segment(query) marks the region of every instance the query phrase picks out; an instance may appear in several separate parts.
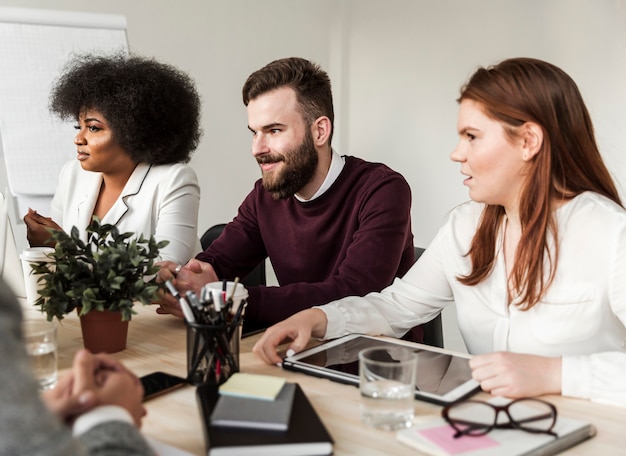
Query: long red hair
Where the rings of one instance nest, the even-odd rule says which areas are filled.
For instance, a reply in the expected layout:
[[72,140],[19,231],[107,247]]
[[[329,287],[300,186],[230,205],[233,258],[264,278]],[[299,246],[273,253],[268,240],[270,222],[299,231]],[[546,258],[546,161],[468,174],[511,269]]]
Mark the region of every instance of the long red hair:
[[[515,255],[515,260],[510,279],[519,296],[520,307],[525,310],[534,306],[546,292],[554,277],[558,261],[558,233],[553,211],[555,201],[570,199],[585,191],[592,191],[601,194],[622,205],[614,182],[603,161],[597,146],[590,116],[575,82],[560,68],[541,60],[526,58],[507,59],[492,67],[478,69],[462,89],[459,101],[472,100],[479,103],[487,115],[501,122],[510,138],[515,138],[526,121],[538,124],[543,129],[543,143],[540,150],[530,162],[527,177],[520,195],[519,210],[522,233]],[[473,268],[469,274],[458,278],[462,284],[475,285],[486,279],[494,267],[497,236],[505,216],[504,207],[495,205],[486,205],[468,253]],[[550,251],[547,246],[550,235],[554,240],[555,251]],[[548,275],[543,269],[547,258]]]

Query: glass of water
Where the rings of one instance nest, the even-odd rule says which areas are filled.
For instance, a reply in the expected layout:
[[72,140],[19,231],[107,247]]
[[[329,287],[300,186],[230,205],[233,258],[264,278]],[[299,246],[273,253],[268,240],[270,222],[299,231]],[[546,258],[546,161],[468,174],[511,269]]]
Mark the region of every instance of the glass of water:
[[31,363],[32,368],[35,376],[39,382],[40,390],[48,389],[54,387],[57,380],[57,324],[43,319],[41,320],[26,320],[23,324],[24,336],[27,350]]
[[417,365],[417,354],[408,347],[376,347],[363,350],[359,353],[359,365],[361,404],[361,418],[363,422],[374,427],[387,430],[394,430],[410,427],[414,416],[414,394]]

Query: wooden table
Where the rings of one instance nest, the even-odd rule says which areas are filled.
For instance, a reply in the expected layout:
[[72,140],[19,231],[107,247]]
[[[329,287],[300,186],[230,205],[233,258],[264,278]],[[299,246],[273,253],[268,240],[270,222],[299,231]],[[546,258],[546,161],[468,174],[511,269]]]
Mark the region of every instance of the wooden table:
[[[250,351],[258,336],[242,339],[240,360],[242,372],[276,375],[301,385],[334,439],[334,455],[416,455],[417,451],[396,441],[393,432],[377,430],[361,424],[359,417],[359,393],[357,388],[302,374],[284,370],[277,366],[265,365]],[[182,376],[186,376],[186,329],[181,319],[156,314],[155,307],[136,306],[137,313],[130,324],[127,349],[114,355],[140,376],[159,370]],[[145,435],[185,450],[195,455],[205,454],[204,438],[193,386],[187,386],[146,402],[148,414],[144,419],[142,430]],[[597,436],[567,451],[571,455],[616,455],[626,453],[626,408],[601,405],[584,400],[550,396],[548,400],[557,406],[560,414],[588,421],[597,426]],[[76,315],[68,315],[59,326],[59,367],[62,371],[70,366],[75,352],[83,346],[79,320]],[[416,420],[425,420],[440,415],[440,407],[426,402],[415,401]],[[31,308],[24,311],[27,318],[44,318],[39,312]],[[487,394],[482,393],[479,397],[488,398]]]

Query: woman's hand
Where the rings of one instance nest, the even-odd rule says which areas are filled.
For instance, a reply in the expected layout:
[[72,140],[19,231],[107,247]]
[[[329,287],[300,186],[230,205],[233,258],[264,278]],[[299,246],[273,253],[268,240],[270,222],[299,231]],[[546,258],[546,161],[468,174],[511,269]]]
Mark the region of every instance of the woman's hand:
[[304,349],[312,336],[317,337],[323,337],[326,331],[327,321],[326,315],[322,310],[315,308],[311,308],[297,313],[283,321],[274,325],[267,329],[263,335],[253,347],[253,352],[268,364],[275,364],[279,363],[283,360],[278,354],[277,347],[281,344],[287,342],[292,342],[288,347],[287,353],[291,350],[296,353]]
[[27,213],[23,219],[27,229],[27,239],[31,247],[40,246],[45,246],[54,247],[55,243],[51,239],[51,234],[49,229],[62,230],[60,226],[50,218],[39,215],[36,211],[29,208]]
[[561,357],[553,358],[534,355],[520,354],[508,352],[496,352],[491,354],[476,355],[470,361],[473,378],[479,382],[482,389],[494,395],[511,398],[532,397],[547,394],[561,394]]

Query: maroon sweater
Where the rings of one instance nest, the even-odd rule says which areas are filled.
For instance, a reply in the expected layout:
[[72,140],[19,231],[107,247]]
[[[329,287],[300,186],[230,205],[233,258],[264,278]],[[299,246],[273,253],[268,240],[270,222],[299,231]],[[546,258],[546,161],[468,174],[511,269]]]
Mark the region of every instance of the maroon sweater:
[[322,304],[350,295],[362,296],[372,291],[378,291],[390,284],[396,276],[403,276],[415,260],[410,218],[411,194],[409,186],[403,177],[386,166],[347,156],[341,175],[323,195],[310,202],[299,202],[294,196],[284,200],[276,200],[262,187],[261,180],[256,182],[253,190],[242,203],[234,220],[226,226],[221,236],[210,245],[208,249],[198,255],[198,259],[212,264],[219,278],[231,280],[235,277],[245,277],[256,265],[269,256],[280,286],[248,287],[249,297],[246,317],[267,324],[273,324],[303,309]]

